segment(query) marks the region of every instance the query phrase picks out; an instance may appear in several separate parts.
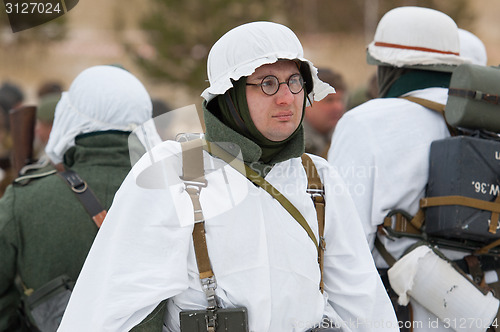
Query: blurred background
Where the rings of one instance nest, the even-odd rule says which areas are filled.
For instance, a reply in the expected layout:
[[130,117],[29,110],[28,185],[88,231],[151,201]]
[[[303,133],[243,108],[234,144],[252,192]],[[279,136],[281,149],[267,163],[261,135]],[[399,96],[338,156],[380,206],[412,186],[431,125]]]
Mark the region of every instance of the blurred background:
[[270,20],[285,24],[295,31],[304,46],[305,55],[317,65],[334,69],[343,75],[349,89],[353,90],[364,84],[375,71],[375,67],[366,65],[365,48],[372,39],[378,21],[385,12],[392,8],[405,5],[416,5],[441,10],[453,18],[458,26],[474,33],[484,42],[488,55],[488,65],[500,65],[500,26],[498,15],[500,8],[500,0],[421,0],[417,1],[369,0],[153,0],[146,1],[130,0],[80,0],[77,6],[60,18],[28,30],[12,33],[5,10],[0,12],[0,82],[10,82],[19,86],[25,94],[24,103],[38,103],[37,91],[46,82],[59,82],[65,91],[73,79],[84,69],[90,66],[102,64],[120,64],[134,74],[143,82],[153,98],[165,101],[170,107],[175,108],[201,103],[200,92],[209,85],[206,81],[206,58],[211,45],[225,32],[235,26],[246,22],[258,20]]

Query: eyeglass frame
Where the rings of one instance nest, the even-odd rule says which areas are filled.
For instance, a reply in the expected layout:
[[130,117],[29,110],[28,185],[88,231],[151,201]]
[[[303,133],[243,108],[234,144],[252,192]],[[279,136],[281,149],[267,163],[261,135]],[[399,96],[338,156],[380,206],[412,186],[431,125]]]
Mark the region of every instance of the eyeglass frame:
[[[259,86],[264,94],[268,96],[272,96],[276,94],[279,91],[281,84],[286,84],[292,94],[299,94],[302,90],[303,92],[306,83],[300,73],[295,73],[297,74],[293,74],[285,81],[281,82],[280,83],[278,78],[274,75],[266,75],[261,81],[261,83],[246,83],[246,85],[255,86]],[[266,93],[264,90],[263,84],[265,80],[270,77],[273,78],[278,82],[277,88],[275,92],[271,94]],[[290,79],[295,76],[299,76],[299,81],[302,81],[300,90],[296,92],[293,92],[290,88],[290,84],[289,86]]]

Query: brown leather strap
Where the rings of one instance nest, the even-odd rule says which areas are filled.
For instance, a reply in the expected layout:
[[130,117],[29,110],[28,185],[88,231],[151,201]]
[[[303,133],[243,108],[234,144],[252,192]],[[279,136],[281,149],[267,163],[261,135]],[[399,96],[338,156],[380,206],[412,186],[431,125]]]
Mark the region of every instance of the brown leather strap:
[[204,177],[204,168],[203,157],[202,150],[203,152],[204,141],[200,139],[196,139],[194,140],[188,141],[181,143],[182,151],[183,170],[182,180],[187,181],[198,181],[206,184],[206,181]]
[[225,161],[247,177],[251,181],[265,190],[281,203],[286,210],[296,219],[306,231],[315,244],[318,245],[318,261],[321,273],[320,289],[323,293],[323,268],[325,244],[324,237],[324,225],[325,211],[324,188],[316,168],[309,156],[305,156],[304,167],[308,176],[308,189],[315,193],[312,197],[317,211],[318,225],[318,231],[320,238],[319,242],[316,241],[314,234],[305,220],[298,210],[275,188],[250,168],[238,161],[232,156],[215,144],[205,142],[204,140],[199,139],[181,143],[182,150],[183,170],[182,179],[185,183],[187,191],[191,199],[194,208],[195,224],[193,230],[193,241],[200,279],[213,278],[214,274],[211,265],[206,242],[204,222],[204,218],[199,198],[201,188],[206,186],[207,182],[204,176],[203,155],[202,150],[205,148],[211,153]]
[[475,251],[474,253],[479,255],[481,254],[485,254],[489,252],[489,250],[494,248],[500,245],[500,239],[497,239],[489,244]]
[[182,180],[185,181],[186,189],[193,204],[194,216],[194,226],[192,234],[194,248],[200,279],[206,279],[214,276],[209,258],[205,234],[204,217],[199,197],[201,188],[207,184],[204,174],[203,151],[203,140],[193,140],[181,143],[182,151],[182,155],[183,171]]
[[325,192],[324,187],[315,165],[311,158],[305,153],[301,157],[303,166],[306,172],[308,180],[308,187],[307,189],[310,194],[315,206],[317,215],[319,240],[318,251],[318,261],[321,275],[320,284],[320,289],[322,293],[324,289],[323,273],[324,259],[324,252],[326,248],[326,242],[324,237],[325,217],[325,200],[324,196]]
[[65,170],[65,171],[57,173],[58,176],[63,179],[65,183],[69,186],[86,211],[90,216],[99,229],[100,228],[106,216],[107,212],[103,207],[93,192],[88,185],[77,173],[72,170]]
[[469,272],[469,273],[472,277],[473,280],[478,286],[483,287],[487,285],[484,282],[484,271],[482,270],[480,262],[477,256],[473,255],[468,255],[464,257],[464,261],[466,262]]
[[[497,230],[499,217],[500,215],[498,211],[492,211],[491,217],[490,219],[489,232],[495,235]],[[500,204],[500,195],[498,195],[493,203]]]
[[451,205],[458,205],[470,207],[478,209],[492,212],[489,230],[492,234],[496,234],[496,230],[500,211],[500,194],[494,202],[485,201],[464,196],[453,195],[451,196],[428,197],[420,199],[420,207],[423,208],[436,206]]
[[[412,217],[405,213],[395,210],[389,212],[387,216],[384,218],[383,227],[390,228],[399,233],[420,234],[422,233],[421,229],[425,218],[425,215],[422,209],[420,209],[414,217]],[[393,217],[395,217],[395,225],[393,225]]]

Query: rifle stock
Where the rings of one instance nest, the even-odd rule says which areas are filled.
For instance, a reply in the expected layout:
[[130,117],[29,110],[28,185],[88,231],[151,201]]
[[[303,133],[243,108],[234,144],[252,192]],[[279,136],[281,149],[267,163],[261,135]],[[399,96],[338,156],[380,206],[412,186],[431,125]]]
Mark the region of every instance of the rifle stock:
[[12,157],[13,167],[17,174],[24,166],[33,162],[33,150],[34,132],[36,120],[36,106],[23,106],[25,105],[12,109],[9,113],[10,126],[13,143]]

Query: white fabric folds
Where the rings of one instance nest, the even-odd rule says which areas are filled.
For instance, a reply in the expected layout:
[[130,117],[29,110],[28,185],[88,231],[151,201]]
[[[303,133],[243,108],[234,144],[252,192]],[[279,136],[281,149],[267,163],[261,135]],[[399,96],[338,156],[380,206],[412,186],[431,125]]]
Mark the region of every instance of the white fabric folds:
[[327,94],[335,92],[334,88],[320,80],[317,75],[317,70],[311,62],[304,58],[302,45],[295,34],[287,27],[280,24],[269,22],[252,22],[234,28],[221,37],[213,46],[209,54],[207,71],[210,87],[204,90],[201,96],[208,102],[217,95],[223,94],[232,87],[231,80],[237,80],[242,77],[251,75],[261,65],[274,63],[280,59],[299,60],[308,64],[310,68],[314,86],[313,90],[309,96],[311,100],[322,100]]
[[[320,272],[317,261],[317,248],[297,221],[267,192],[255,186],[236,170],[205,152],[206,179],[209,184],[201,190],[200,201],[204,216],[208,252],[217,283],[216,293],[223,307],[247,307],[249,314],[249,330],[259,332],[303,332],[325,317],[342,326],[344,331],[398,331],[397,320],[371,258],[354,205],[339,175],[321,158],[311,155],[326,186],[325,236],[326,244],[324,271],[325,293],[319,291]],[[163,163],[164,177],[151,168],[146,156],[137,163],[122,185],[94,242],[77,282],[60,327],[59,332],[128,331],[139,323],[164,299],[168,299],[165,319],[165,331],[179,332],[179,311],[205,309],[207,302],[201,287],[192,241],[194,216],[192,203],[180,177],[183,171],[180,143],[166,141],[154,147],[151,152],[158,163]],[[318,233],[316,213],[311,198],[306,192],[307,178],[299,157],[275,165],[265,179],[276,188],[300,211],[317,237]],[[151,180],[163,181],[164,186],[151,188],[134,176],[143,173]]]
[[62,162],[64,153],[75,144],[75,137],[81,134],[93,132],[113,130],[130,131],[151,118],[152,114],[152,105],[150,97],[142,83],[134,76],[126,70],[113,66],[94,66],[83,71],[75,79],[67,92],[63,92],[61,99],[56,107],[53,127],[45,150],[50,159],[55,163]]

